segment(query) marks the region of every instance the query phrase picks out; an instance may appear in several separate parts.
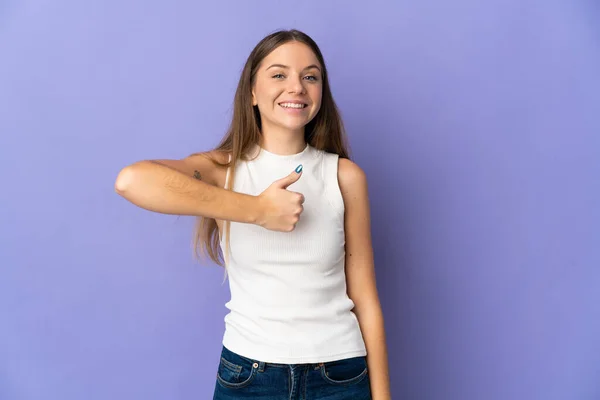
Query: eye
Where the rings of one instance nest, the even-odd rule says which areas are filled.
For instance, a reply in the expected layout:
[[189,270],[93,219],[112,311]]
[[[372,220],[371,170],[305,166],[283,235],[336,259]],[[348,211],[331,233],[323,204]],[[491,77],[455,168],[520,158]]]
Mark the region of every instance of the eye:
[[284,78],[284,75],[282,74],[276,74],[272,76],[272,77],[276,79],[280,79]]
[[318,78],[316,76],[312,76],[311,75],[307,76],[304,78],[310,81],[316,81],[314,82],[318,81]]

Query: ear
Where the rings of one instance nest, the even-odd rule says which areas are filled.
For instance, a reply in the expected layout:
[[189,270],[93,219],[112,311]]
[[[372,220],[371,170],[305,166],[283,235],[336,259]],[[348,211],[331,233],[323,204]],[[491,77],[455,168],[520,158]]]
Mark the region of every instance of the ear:
[[252,104],[253,106],[257,106],[257,102],[254,90],[252,90]]

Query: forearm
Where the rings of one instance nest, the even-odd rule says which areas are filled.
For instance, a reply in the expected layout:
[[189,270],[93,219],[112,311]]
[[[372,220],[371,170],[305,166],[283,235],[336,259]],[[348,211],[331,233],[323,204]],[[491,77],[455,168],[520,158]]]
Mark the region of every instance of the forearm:
[[115,191],[132,203],[142,208],[159,213],[181,215],[200,216],[238,222],[252,223],[256,221],[257,200],[255,196],[238,193],[214,186],[163,165],[150,161],[142,161],[125,168],[120,172],[115,184]]
[[385,333],[383,316],[380,305],[372,306],[360,313],[357,312],[359,323],[368,353],[367,358],[372,396],[373,400],[391,400],[389,376],[389,371]]

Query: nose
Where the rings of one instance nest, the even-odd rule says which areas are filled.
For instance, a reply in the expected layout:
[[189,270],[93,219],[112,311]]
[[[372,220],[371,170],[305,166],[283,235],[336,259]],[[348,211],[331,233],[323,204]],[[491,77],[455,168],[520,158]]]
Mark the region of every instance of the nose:
[[291,93],[299,94],[303,94],[305,90],[301,77],[294,77],[296,78],[289,79],[290,84],[289,82],[288,92]]

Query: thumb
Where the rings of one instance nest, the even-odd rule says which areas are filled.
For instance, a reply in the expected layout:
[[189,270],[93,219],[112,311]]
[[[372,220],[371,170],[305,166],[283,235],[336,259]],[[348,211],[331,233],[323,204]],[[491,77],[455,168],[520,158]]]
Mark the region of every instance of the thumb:
[[299,180],[299,179],[302,174],[302,165],[300,164],[294,171],[287,176],[277,181],[279,187],[283,189],[285,189],[289,186],[295,182]]

